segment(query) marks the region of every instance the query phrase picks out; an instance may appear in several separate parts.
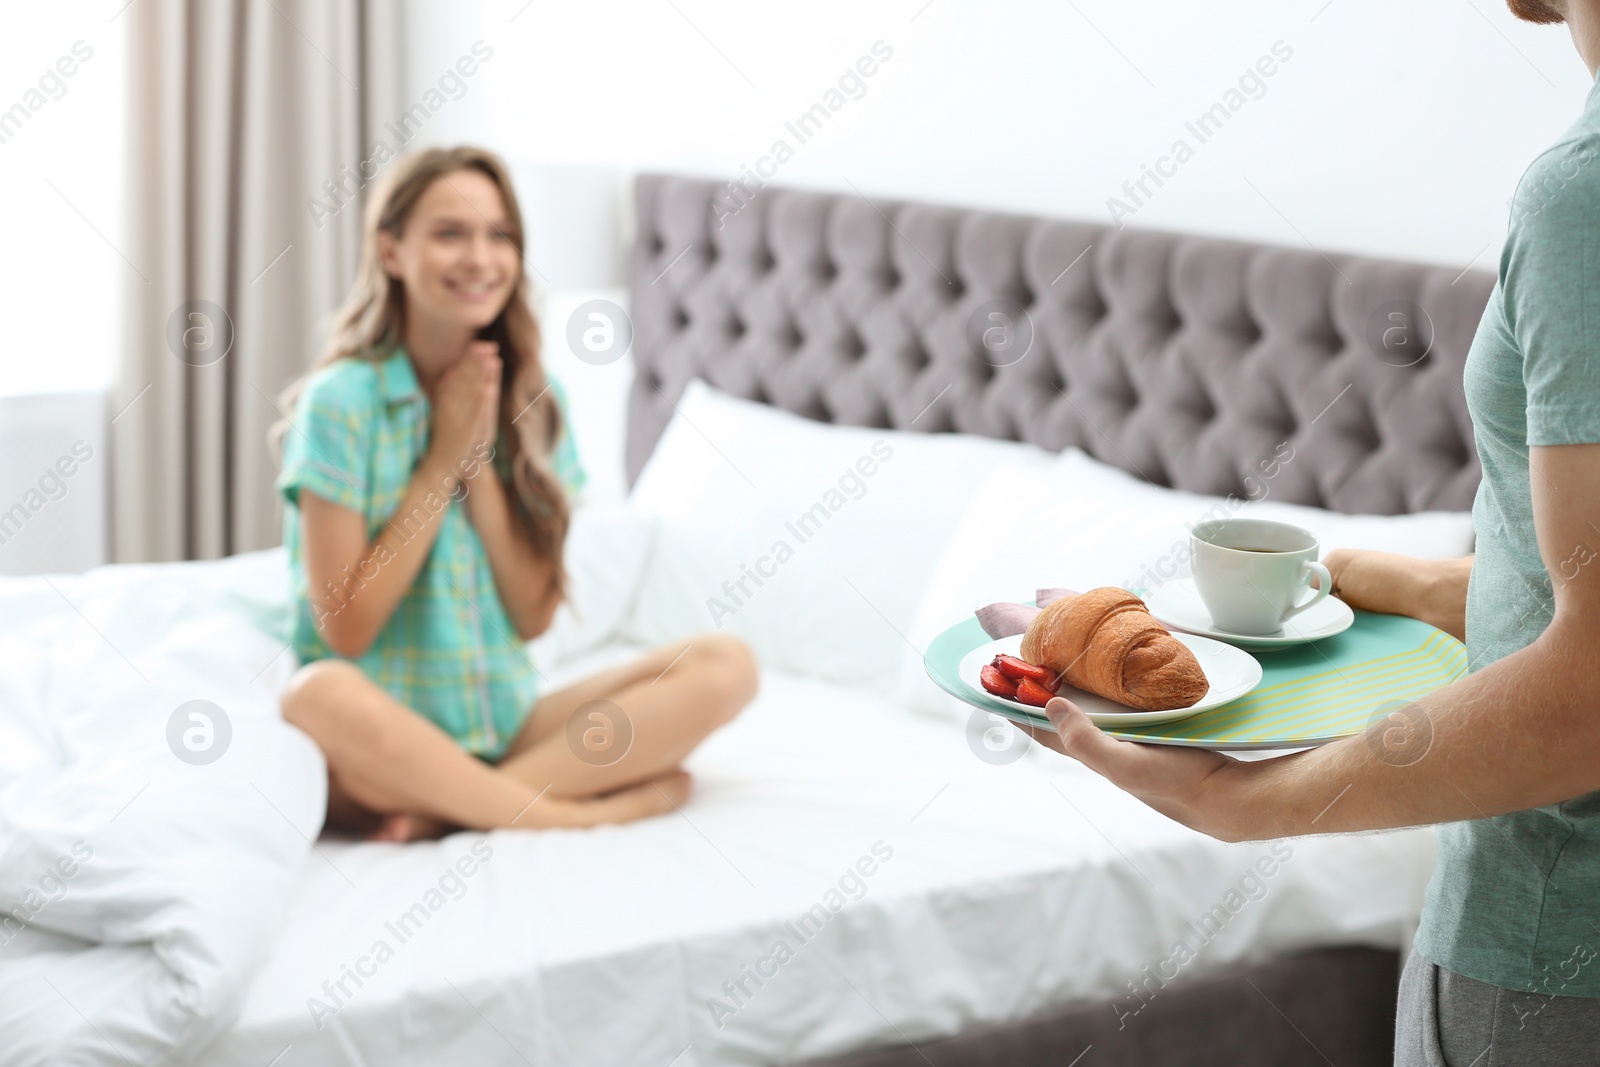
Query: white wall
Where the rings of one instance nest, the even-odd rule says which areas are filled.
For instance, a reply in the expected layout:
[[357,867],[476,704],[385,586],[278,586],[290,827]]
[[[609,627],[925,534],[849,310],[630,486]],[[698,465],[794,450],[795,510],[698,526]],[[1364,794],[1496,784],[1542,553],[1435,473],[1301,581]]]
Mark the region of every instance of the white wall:
[[[778,173],[779,183],[1108,221],[1108,200],[1186,135],[1196,151],[1127,223],[1492,269],[1513,185],[1529,160],[1573,120],[1591,83],[1563,28],[1522,25],[1493,0],[1145,0],[906,0],[752,4],[725,0],[596,0],[580,4],[517,0],[445,5],[413,0],[417,84],[426,84],[480,37],[496,51],[466,95],[440,111],[425,134],[428,141],[477,140],[526,161],[734,176],[786,134],[783,124],[819,101],[845,70],[881,39],[894,55]],[[1183,130],[1280,39],[1294,52],[1215,137],[1200,145]]]
[[123,88],[125,0],[95,0],[85,4],[13,5],[0,41],[0,113],[11,113],[11,124],[0,127],[0,202],[6,205],[0,228],[0,473],[0,574],[79,571],[106,561],[106,398],[122,326],[121,286],[141,279],[122,257]]
[[120,285],[141,279],[118,251],[122,239],[123,34],[126,18],[113,19],[124,0],[96,0],[87,4],[17,5],[7,10],[6,30],[0,37],[0,113],[22,104],[28,117],[0,131],[0,202],[6,205],[0,229],[0,321],[0,396],[105,386],[110,380],[120,318]]

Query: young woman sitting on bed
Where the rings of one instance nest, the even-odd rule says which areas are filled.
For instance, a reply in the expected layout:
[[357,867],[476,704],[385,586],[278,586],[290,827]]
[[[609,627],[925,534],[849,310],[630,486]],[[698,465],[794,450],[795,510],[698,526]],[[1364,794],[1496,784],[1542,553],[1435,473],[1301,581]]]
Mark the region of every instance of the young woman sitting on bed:
[[541,367],[539,327],[529,307],[521,215],[506,170],[496,156],[476,148],[422,151],[395,162],[367,207],[359,276],[316,371],[295,389],[281,475],[296,613],[294,644],[303,664],[283,698],[283,715],[313,738],[328,760],[328,822],[389,841],[437,835],[449,828],[548,827],[620,822],[670,811],[686,799],[691,781],[679,763],[712,731],[732,718],[755,695],[758,673],[749,649],[730,635],[703,633],[543,695],[523,643],[545,631],[564,595],[563,545],[570,518],[568,496],[585,482],[570,432],[563,389]]

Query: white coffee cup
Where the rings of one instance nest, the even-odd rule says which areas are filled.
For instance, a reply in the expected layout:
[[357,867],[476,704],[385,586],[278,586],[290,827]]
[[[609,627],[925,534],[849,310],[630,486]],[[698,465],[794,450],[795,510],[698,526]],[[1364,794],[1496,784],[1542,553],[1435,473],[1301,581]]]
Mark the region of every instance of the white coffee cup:
[[[1319,561],[1319,542],[1309,531],[1289,524],[1259,519],[1232,518],[1202,521],[1191,528],[1191,568],[1196,587],[1217,628],[1235,633],[1262,636],[1278,633],[1284,622],[1323,601],[1333,585],[1329,571]],[[1318,579],[1318,589],[1309,589],[1313,575]]]

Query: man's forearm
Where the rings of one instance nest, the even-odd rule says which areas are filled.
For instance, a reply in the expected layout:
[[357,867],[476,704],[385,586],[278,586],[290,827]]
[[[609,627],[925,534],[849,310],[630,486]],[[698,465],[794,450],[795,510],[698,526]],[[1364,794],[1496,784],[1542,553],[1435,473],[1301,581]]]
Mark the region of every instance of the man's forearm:
[[[1340,550],[1329,557],[1330,568],[1336,568],[1334,594],[1354,608],[1381,613],[1403,615],[1419,619],[1443,630],[1460,640],[1465,641],[1465,605],[1473,557],[1441,560],[1415,558],[1392,553],[1364,550]],[[1346,555],[1343,561],[1336,559],[1339,554]]]
[[1480,818],[1554,803],[1600,789],[1600,717],[1592,707],[1600,676],[1591,648],[1554,624],[1535,643],[1403,708],[1365,734],[1269,763],[1229,765],[1217,773],[1245,782],[1244,826],[1224,829],[1225,836],[1247,839],[1378,829]]
[[1468,588],[1475,556],[1469,556],[1459,559],[1430,561],[1431,565],[1422,574],[1419,596],[1420,610],[1415,617],[1448,633],[1464,643],[1466,639],[1466,604]]

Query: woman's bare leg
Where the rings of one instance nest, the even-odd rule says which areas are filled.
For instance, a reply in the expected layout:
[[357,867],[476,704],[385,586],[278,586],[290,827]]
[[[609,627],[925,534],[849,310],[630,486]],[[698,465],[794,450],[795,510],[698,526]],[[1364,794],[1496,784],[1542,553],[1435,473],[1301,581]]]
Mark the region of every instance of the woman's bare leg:
[[[499,768],[536,790],[548,788],[553,795],[568,797],[592,796],[647,781],[673,769],[711,732],[732,719],[754,697],[759,683],[755,657],[740,639],[713,631],[659,647],[636,659],[540,697]],[[575,712],[580,718],[576,735],[592,728],[599,739],[631,737],[625,746],[583,752],[567,726]],[[606,702],[586,709],[592,701]]]
[[668,775],[626,791],[587,801],[544,795],[516,777],[486,765],[464,751],[432,722],[391,698],[352,664],[336,660],[321,660],[305,666],[296,674],[283,698],[284,718],[309,734],[323,752],[342,799],[379,814],[414,814],[470,828],[581,826],[624,821],[667,812],[688,796],[687,775]]
[[336,777],[331,772],[328,776],[328,795],[326,829],[368,840],[400,842],[439,838],[461,827],[424,815],[394,812],[383,814],[364,807],[348,795]]

